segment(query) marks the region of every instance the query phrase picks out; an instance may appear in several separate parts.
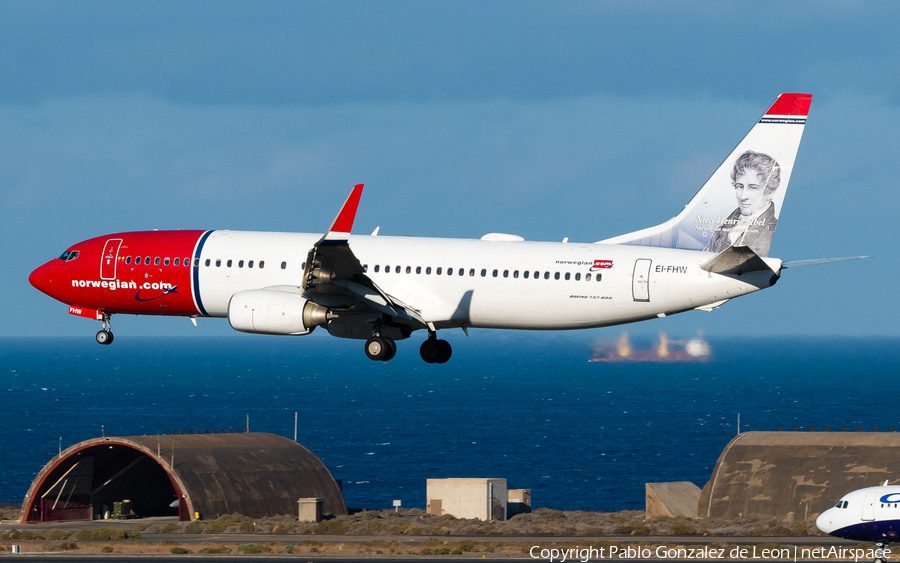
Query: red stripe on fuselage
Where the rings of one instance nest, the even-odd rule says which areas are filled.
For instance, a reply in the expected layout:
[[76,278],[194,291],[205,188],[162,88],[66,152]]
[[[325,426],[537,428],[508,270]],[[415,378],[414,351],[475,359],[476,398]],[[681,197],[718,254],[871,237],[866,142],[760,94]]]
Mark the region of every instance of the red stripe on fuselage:
[[[37,289],[66,304],[95,309],[109,313],[152,314],[178,316],[192,316],[200,314],[194,303],[191,280],[193,253],[199,239],[205,231],[191,230],[187,231],[150,231],[112,234],[87,240],[71,246],[68,250],[79,252],[78,258],[67,262],[55,259],[36,269],[28,279]],[[101,279],[101,264],[105,265],[103,273],[104,277],[113,271],[106,263],[111,245],[106,245],[110,239],[121,239],[122,243],[115,258],[115,278]]]

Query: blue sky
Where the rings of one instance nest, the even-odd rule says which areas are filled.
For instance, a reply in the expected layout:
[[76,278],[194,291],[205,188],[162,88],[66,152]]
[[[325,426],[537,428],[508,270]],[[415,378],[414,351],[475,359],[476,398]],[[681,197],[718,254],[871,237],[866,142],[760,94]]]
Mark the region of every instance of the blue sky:
[[[694,312],[627,328],[634,333],[770,336],[791,334],[900,335],[898,296],[891,283],[900,273],[891,234],[900,202],[896,178],[896,132],[900,127],[900,4],[887,2],[516,2],[96,2],[62,3],[8,2],[0,3],[0,204],[4,211],[0,231],[7,242],[0,287],[5,297],[1,335],[93,335],[99,326],[66,314],[66,307],[28,286],[27,273],[77,241],[110,232],[159,228],[218,228],[315,232],[325,229],[354,182],[367,183],[354,232],[425,236],[478,237],[487,232],[510,232],[535,240],[594,241],[660,223],[678,212],[781,91],[808,92],[815,96],[771,254],[786,260],[871,254],[870,260],[788,271],[775,288],[727,304],[713,313]],[[231,335],[226,321],[208,320],[195,329],[184,319],[115,317],[116,335]],[[617,336],[621,328],[595,332]]]

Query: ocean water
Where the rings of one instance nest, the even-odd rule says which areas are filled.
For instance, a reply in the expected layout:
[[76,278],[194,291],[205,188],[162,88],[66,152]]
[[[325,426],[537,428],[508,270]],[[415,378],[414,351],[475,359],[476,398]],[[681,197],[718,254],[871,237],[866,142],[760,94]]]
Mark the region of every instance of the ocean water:
[[[471,338],[453,334],[454,356],[447,365],[427,365],[418,358],[419,338],[399,343],[399,355],[388,364],[368,361],[360,343],[313,335],[302,338],[244,336],[209,338],[137,338],[120,333],[112,347],[97,346],[90,335],[82,338],[0,338],[0,501],[20,503],[36,473],[62,448],[92,437],[166,434],[173,430],[243,429],[249,414],[250,430],[294,437],[294,412],[299,413],[298,441],[318,455],[342,483],[348,507],[388,508],[396,498],[406,507],[424,507],[426,479],[450,477],[506,477],[510,488],[532,488],[533,505],[568,510],[643,509],[645,482],[688,481],[704,486],[723,447],[736,435],[739,412],[742,430],[814,429],[900,429],[900,410],[896,407],[900,381],[900,338],[750,338],[708,339],[714,354],[707,363],[589,363],[598,331],[583,333],[526,334],[476,331]],[[635,347],[652,347],[652,341],[635,340]]]

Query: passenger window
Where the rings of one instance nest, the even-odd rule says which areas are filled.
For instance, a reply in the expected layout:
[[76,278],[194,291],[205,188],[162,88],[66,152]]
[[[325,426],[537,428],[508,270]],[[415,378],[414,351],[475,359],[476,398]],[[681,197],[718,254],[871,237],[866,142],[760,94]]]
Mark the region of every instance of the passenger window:
[[183,261],[183,265],[186,267],[189,266],[190,262],[190,258],[186,257]]
[[576,273],[575,276],[575,281],[580,281],[581,278],[581,274],[580,273]]
[[549,279],[550,275],[550,272],[548,271],[544,273],[544,279]]
[[417,266],[416,269],[416,274],[421,274],[422,270],[423,269],[419,266]]
[[286,269],[287,265],[287,264],[284,260],[281,264],[281,268],[282,270]]
[[535,271],[534,274],[534,279],[539,279],[540,276],[540,272],[539,271]]
[[492,273],[492,276],[496,278],[497,276],[498,278],[498,270],[496,269],[494,269]]
[[[195,258],[194,262],[194,266],[197,267],[199,267],[200,263],[200,259],[199,258]],[[208,266],[208,263],[207,264]]]
[[486,277],[487,271],[486,269],[482,269],[481,272],[481,277]]
[[374,270],[375,273],[378,273],[380,270],[380,265],[375,265]]
[[180,258],[176,257],[173,262],[174,267],[175,266],[179,266],[180,264]]
[[216,267],[221,267],[221,259],[217,259],[216,262]]
[[160,257],[156,257],[154,261],[154,265],[159,265],[160,263]]
[[519,271],[517,270],[516,269],[513,273],[513,278],[518,278],[519,276]]
[[530,278],[529,277],[529,271],[524,271],[523,273],[523,277],[526,279]]
[[475,270],[474,268],[469,270],[469,275],[470,277],[474,277],[475,275]]
[[504,270],[503,275],[504,278],[508,278],[509,276],[509,270]]
[[259,260],[259,269],[263,269],[265,264],[265,261],[261,260],[260,262]]
[[249,260],[251,261],[248,261],[248,268],[250,268],[252,269],[254,265],[254,261],[253,260]]
[[368,269],[368,265],[366,264],[364,264],[363,267],[363,272],[366,273]]
[[591,281],[591,273],[587,273],[586,275],[585,273],[585,281]]
[[561,279],[560,278],[560,273],[558,272],[557,271],[554,275],[554,279],[557,280]]
[[206,259],[205,264],[205,266],[209,267],[211,262],[210,259]]
[[150,256],[146,256],[144,260],[144,264],[146,265],[150,265],[151,263],[151,258]]
[[597,273],[595,278],[597,282],[600,282],[602,277],[600,273]]
[[228,260],[227,261],[226,265],[228,268],[232,267],[232,262],[234,262],[230,259]]
[[442,268],[440,267],[439,266],[436,270],[436,275],[441,275],[442,273]]
[[130,265],[132,261],[132,257],[131,256],[127,256],[125,262],[126,264]]
[[398,264],[398,266],[395,266],[395,273],[399,274],[401,272],[401,268]]
[[430,267],[426,267],[426,275],[430,275],[432,272],[432,268]]
[[244,266],[244,261],[242,260],[241,259],[238,263],[238,267],[241,268],[245,267]]
[[452,267],[447,269],[447,274],[448,276],[452,276],[453,274],[453,269]]
[[566,272],[564,276],[565,280],[570,280],[570,273]]
[[169,266],[170,264],[170,259],[171,258],[168,257],[164,258],[164,264],[165,266]]
[[304,270],[305,272],[306,267],[306,263],[305,261],[301,263],[301,270]]
[[411,270],[411,266],[407,266],[406,268],[406,272],[407,274],[411,274],[412,268]]

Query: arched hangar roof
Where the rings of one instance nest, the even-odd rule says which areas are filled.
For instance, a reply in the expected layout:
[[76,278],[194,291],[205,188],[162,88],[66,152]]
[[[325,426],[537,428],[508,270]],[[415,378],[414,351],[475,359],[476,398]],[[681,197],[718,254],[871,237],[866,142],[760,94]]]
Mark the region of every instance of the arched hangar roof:
[[323,498],[323,512],[336,515],[346,514],[346,506],[339,485],[319,458],[303,446],[285,437],[266,433],[221,433],[206,434],[115,437],[94,438],[74,445],[46,464],[33,481],[24,502],[23,521],[88,519],[116,500],[135,499],[138,514],[158,514],[179,499],[177,512],[183,521],[192,519],[195,512],[208,519],[235,512],[254,517],[296,513],[298,498]]
[[846,493],[856,489],[882,484],[886,479],[896,483],[896,475],[900,474],[900,433],[889,432],[745,432],[732,439],[720,455],[710,479],[701,492],[698,507],[699,517],[734,519],[756,516],[784,521],[810,521]]

